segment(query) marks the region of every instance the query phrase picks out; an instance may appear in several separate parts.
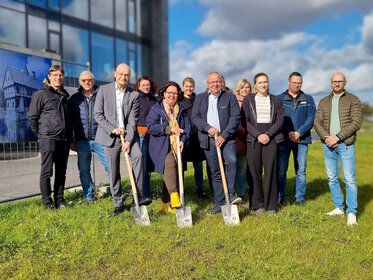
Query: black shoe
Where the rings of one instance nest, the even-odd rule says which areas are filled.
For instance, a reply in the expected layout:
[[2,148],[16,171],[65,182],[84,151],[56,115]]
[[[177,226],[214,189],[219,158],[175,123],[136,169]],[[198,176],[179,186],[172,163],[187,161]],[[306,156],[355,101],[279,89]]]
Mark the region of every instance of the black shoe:
[[295,204],[299,206],[303,206],[307,203],[306,202],[305,200],[300,200],[302,201],[296,201]]
[[58,202],[56,205],[56,209],[66,208],[66,206],[67,206],[65,201],[60,201],[62,202]]
[[139,202],[140,207],[141,206],[144,205],[148,205],[152,203],[152,199],[151,198],[143,197],[145,198],[141,198]]
[[205,193],[202,188],[198,188],[197,191],[197,196],[201,199],[208,199],[208,197]]
[[206,214],[209,215],[214,215],[222,212],[221,207],[222,206],[214,206],[214,207],[209,210],[208,210]]
[[55,207],[53,203],[49,203],[44,205],[46,209],[53,210],[55,209]]
[[124,206],[118,206],[120,207],[115,207],[114,210],[113,215],[116,216],[122,213],[122,211],[123,213],[125,209]]
[[242,203],[242,199],[241,198],[234,195],[231,195],[230,197],[230,201],[232,205],[238,205]]

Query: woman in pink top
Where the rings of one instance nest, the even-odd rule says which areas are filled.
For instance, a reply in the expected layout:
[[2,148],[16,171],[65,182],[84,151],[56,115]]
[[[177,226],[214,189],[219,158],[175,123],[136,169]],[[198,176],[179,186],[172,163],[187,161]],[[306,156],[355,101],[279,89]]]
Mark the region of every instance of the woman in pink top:
[[[243,203],[246,203],[247,199],[246,192],[246,181],[250,188],[251,184],[251,176],[249,171],[247,167],[246,146],[246,137],[245,130],[241,123],[240,123],[237,129],[236,137],[237,153],[237,160],[238,166],[237,173],[236,184],[238,188],[239,195],[242,199]],[[250,94],[251,94],[251,86],[250,82],[246,79],[242,79],[238,81],[238,82],[234,90],[234,94],[235,94],[240,107],[241,108],[244,98]]]

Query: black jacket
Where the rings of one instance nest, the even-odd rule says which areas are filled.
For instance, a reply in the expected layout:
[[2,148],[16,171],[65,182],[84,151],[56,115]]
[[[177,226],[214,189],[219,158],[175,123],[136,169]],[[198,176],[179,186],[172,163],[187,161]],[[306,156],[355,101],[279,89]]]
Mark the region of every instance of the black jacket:
[[146,127],[146,119],[149,112],[152,106],[156,103],[157,103],[157,100],[150,92],[147,94],[139,90],[139,94],[140,110],[140,114],[139,119],[137,123],[137,127],[138,126]]
[[[246,141],[250,143],[257,141],[257,137],[261,134],[257,127],[257,119],[255,95],[253,94],[246,97],[243,101],[241,111],[241,122],[247,133],[246,136]],[[270,98],[270,127],[267,133],[271,139],[275,139],[276,143],[280,143],[284,140],[284,136],[282,130],[285,115],[282,103],[280,97],[269,94]]]
[[29,109],[29,120],[31,128],[39,140],[40,139],[49,139],[71,141],[71,129],[69,117],[69,95],[64,88],[59,92],[55,91],[49,84],[47,81],[44,81],[44,88],[34,93],[32,97]]

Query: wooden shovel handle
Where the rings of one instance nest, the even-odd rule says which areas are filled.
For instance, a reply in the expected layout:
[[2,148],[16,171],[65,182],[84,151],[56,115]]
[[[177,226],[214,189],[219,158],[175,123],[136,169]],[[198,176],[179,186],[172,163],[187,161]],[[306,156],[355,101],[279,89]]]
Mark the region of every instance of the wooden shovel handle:
[[[129,155],[128,156],[128,152],[124,152],[125,159],[127,167],[128,172],[129,174],[131,186],[133,194],[133,196],[137,198],[137,191],[136,184],[134,178],[132,167]],[[120,135],[120,139],[121,139],[122,146],[124,146],[124,139],[123,135]]]
[[[218,159],[220,170],[222,181],[224,192],[226,194],[228,193],[228,189],[226,179],[224,166],[221,153],[221,149],[215,145],[216,147],[218,158]],[[215,136],[215,141],[218,136],[216,134]]]

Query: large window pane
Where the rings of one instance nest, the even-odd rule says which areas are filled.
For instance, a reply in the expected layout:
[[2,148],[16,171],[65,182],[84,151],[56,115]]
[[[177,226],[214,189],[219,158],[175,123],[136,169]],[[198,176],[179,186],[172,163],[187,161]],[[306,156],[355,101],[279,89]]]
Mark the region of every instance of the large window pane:
[[15,44],[24,47],[26,46],[25,37],[26,39],[25,20],[25,14],[13,11],[6,9],[0,9],[0,40],[6,42]]
[[49,48],[52,50],[56,51],[56,53],[60,54],[60,35],[58,33],[50,32],[49,35],[50,44]]
[[28,4],[44,8],[46,7],[46,0],[28,0]]
[[60,32],[60,23],[55,21],[49,20],[48,23],[48,30],[57,31],[55,32]]
[[128,31],[132,33],[135,33],[136,31],[135,14],[135,4],[133,0],[129,0],[128,5]]
[[46,49],[47,47],[47,23],[46,19],[29,15],[28,18],[28,46],[29,48],[38,49]]
[[64,14],[82,19],[84,20],[88,20],[88,0],[61,0],[62,12]]
[[138,77],[142,76],[142,47],[139,43],[137,46],[137,75]]
[[127,30],[127,16],[126,10],[127,12],[126,6],[127,0],[115,0],[115,6],[116,24],[116,29],[120,31],[126,32]]
[[89,38],[88,31],[83,29],[78,28],[67,25],[63,25],[63,59],[83,64],[89,63]]
[[12,8],[12,9],[20,11],[25,11],[25,7],[24,0],[0,0],[0,6]]
[[136,54],[136,47],[135,43],[129,42],[128,44],[129,62],[130,63],[128,63],[131,70],[131,77],[130,82],[132,83],[136,83],[137,79]]
[[58,10],[60,9],[59,4],[59,0],[49,0],[48,3],[49,8],[51,9]]
[[121,39],[117,39],[116,42],[116,65],[120,64],[121,63],[128,63],[128,56],[127,43],[126,41]]
[[113,81],[114,57],[114,41],[112,37],[107,36],[99,34],[92,32],[92,72],[94,73],[95,77],[98,81]]
[[104,0],[106,1],[98,0],[91,0],[91,18],[92,22],[109,27],[113,28],[113,0]]

